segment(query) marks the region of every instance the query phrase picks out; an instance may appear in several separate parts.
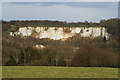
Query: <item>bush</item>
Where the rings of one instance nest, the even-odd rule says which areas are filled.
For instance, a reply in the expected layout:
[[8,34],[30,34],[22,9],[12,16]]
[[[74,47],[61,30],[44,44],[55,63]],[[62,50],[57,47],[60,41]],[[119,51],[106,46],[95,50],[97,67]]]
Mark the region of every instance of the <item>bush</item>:
[[5,66],[17,66],[17,64],[14,58],[12,56],[5,64]]

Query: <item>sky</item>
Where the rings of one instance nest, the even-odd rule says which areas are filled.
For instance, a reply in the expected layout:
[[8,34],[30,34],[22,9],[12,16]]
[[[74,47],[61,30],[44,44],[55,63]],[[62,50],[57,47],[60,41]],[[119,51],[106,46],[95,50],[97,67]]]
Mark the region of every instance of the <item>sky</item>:
[[100,20],[113,18],[117,18],[118,16],[118,2],[3,2],[2,5],[2,19],[5,20],[37,20],[55,20],[71,22],[82,22],[86,21],[93,22],[99,22]]
[[5,2],[119,2],[119,0],[0,0],[0,1]]

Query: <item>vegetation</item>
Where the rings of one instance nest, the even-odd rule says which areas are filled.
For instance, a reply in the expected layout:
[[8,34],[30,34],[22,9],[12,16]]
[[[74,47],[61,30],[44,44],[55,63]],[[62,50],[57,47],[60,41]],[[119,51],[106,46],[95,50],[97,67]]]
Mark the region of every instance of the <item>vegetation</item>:
[[[78,67],[84,66],[89,67],[87,66],[110,67],[117,67],[117,59],[118,61],[117,54],[117,44],[115,41],[113,45],[111,40],[110,43],[103,42],[103,39],[98,37],[99,39],[95,38],[97,39],[88,40],[87,38],[78,38],[74,36],[73,38],[70,38],[66,41],[57,41],[46,39],[42,39],[30,38],[32,37],[27,38],[15,37],[8,36],[5,38],[3,38],[3,65],[8,65],[8,63],[11,59],[11,55],[12,56],[12,60],[14,59],[13,63],[9,63],[11,64],[24,65],[28,66],[26,65],[47,66],[80,66]],[[43,49],[38,49],[34,46],[37,44],[42,44],[46,47]]]
[[103,26],[107,28],[108,32],[112,35],[114,35],[112,36],[116,39],[118,39],[118,28],[120,21],[119,19],[109,19],[107,20],[101,20],[100,22],[100,26]]
[[28,26],[33,27],[39,26],[42,27],[46,27],[45,30],[46,30],[50,27],[88,27],[93,26],[91,27],[99,26],[99,24],[97,23],[91,23],[85,22],[81,22],[73,23],[75,22],[69,23],[68,23],[60,21],[54,21],[44,20],[40,20],[26,21],[28,20],[24,21],[13,21],[15,20],[7,22],[6,21],[2,21],[2,25],[5,27],[3,27],[3,31],[9,31],[7,32],[12,31],[14,31],[18,29],[20,27],[30,27]]

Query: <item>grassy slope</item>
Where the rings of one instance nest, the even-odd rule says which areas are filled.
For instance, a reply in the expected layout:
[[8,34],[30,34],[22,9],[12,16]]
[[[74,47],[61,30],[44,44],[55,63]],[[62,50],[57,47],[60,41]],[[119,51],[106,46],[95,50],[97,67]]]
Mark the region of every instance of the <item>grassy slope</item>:
[[101,68],[97,67],[55,67],[39,66],[14,66],[15,67],[11,66],[4,66],[3,69],[3,78],[117,78],[118,76],[118,68],[103,68],[99,67]]

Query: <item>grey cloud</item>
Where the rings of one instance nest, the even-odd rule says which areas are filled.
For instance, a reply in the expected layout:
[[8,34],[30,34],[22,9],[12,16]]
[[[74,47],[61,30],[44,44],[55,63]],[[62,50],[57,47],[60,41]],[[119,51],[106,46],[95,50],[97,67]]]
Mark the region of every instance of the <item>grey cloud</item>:
[[[102,19],[115,18],[117,17],[117,7],[116,3],[71,3],[73,2],[65,3],[67,2],[62,3],[56,2],[56,3],[51,2],[43,3],[44,2],[37,3],[33,2],[29,3],[23,2],[25,3],[4,3],[3,6],[3,19],[7,20],[14,19],[47,19],[56,20],[73,21],[86,21],[84,20],[91,21],[95,21],[93,22],[97,21],[97,22]],[[90,6],[92,7],[89,7]]]
[[118,6],[118,3],[116,2],[10,2],[10,4],[17,5],[27,5],[40,6],[40,7],[43,6],[49,6],[60,5],[64,5],[72,7],[83,7],[96,8],[115,8],[117,4]]

